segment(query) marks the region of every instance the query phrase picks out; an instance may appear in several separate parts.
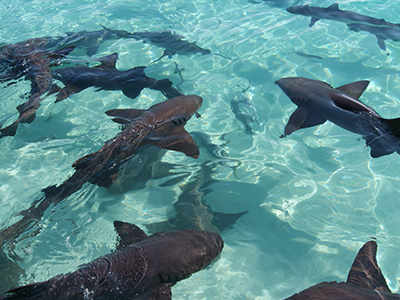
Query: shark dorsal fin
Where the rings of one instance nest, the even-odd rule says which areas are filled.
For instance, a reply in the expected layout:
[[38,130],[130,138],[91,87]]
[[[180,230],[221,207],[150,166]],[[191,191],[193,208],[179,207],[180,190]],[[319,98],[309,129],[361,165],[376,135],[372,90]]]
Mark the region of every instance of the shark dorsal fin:
[[165,136],[160,138],[160,139],[155,145],[159,147],[164,149],[173,150],[181,152],[190,157],[197,158],[199,157],[199,150],[195,142],[192,137],[185,129],[183,125],[181,125],[176,127],[169,131],[169,133]]
[[339,6],[338,3],[335,3],[333,4],[326,8],[328,9],[326,10],[337,11],[339,10]]
[[391,292],[381,271],[378,265],[376,258],[377,245],[375,241],[370,241],[364,244],[364,245],[359,251],[348,274],[347,283],[352,283],[361,287],[387,292]]
[[119,243],[117,246],[117,250],[121,249],[132,244],[139,242],[147,238],[149,236],[137,226],[136,225],[120,221],[114,221],[114,227],[119,236]]
[[369,85],[370,81],[364,80],[363,81],[359,81],[347,84],[336,88],[338,90],[352,97],[353,98],[358,100],[367,87]]
[[100,61],[100,65],[95,66],[94,68],[109,69],[116,69],[116,62],[118,59],[118,55],[117,53],[113,53],[113,54],[96,59],[99,63]]
[[127,124],[131,122],[131,120],[136,118],[142,115],[146,110],[136,109],[113,109],[105,112],[108,116],[117,117],[112,120],[115,122],[121,124]]

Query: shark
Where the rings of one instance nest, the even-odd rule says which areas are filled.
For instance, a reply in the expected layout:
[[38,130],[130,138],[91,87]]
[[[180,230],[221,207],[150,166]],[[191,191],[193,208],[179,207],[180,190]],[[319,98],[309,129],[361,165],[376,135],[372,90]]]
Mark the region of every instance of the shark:
[[386,51],[386,47],[385,42],[386,39],[390,39],[396,41],[400,41],[400,27],[396,27],[382,26],[378,27],[360,23],[349,23],[347,25],[349,29],[355,32],[365,31],[370,33],[376,36],[378,44],[378,45],[382,50]]
[[373,26],[396,27],[400,27],[400,23],[394,23],[388,22],[383,19],[379,19],[367,16],[350,11],[339,10],[339,5],[335,3],[326,8],[306,5],[294,6],[289,7],[286,9],[289,13],[311,17],[311,21],[308,27],[312,27],[318,20],[323,19],[332,20],[349,24],[350,23],[357,23],[369,25]]
[[377,245],[375,241],[366,242],[359,251],[350,269],[346,282],[323,282],[313,286],[289,297],[285,300],[326,299],[350,299],[391,300],[400,299],[400,294],[392,293],[388,286],[376,259]]
[[52,89],[52,93],[57,92],[55,103],[63,100],[75,93],[77,93],[89,87],[95,87],[99,90],[120,90],[128,97],[133,99],[137,97],[144,88],[148,88],[161,91],[167,98],[172,98],[184,95],[172,87],[172,82],[168,79],[157,80],[149,77],[144,72],[147,67],[141,66],[122,71],[116,69],[116,62],[118,58],[118,53],[113,54],[96,59],[101,63],[95,67],[81,66],[57,69],[52,72],[52,77],[62,82],[66,86],[63,88],[56,87]]
[[[197,54],[198,53],[202,55],[210,54],[212,52],[208,49],[203,49],[194,42],[190,42],[186,41],[184,37],[178,34],[176,34],[168,30],[160,31],[154,31],[132,32],[131,33],[124,31],[115,31],[112,29],[108,29],[113,31],[122,38],[132,38],[136,40],[141,40],[147,43],[150,43],[164,49],[164,52],[162,56],[155,61],[161,60],[164,56],[171,57],[176,54],[187,55]],[[102,26],[106,29],[108,28]]]
[[149,236],[136,225],[114,220],[114,226],[119,236],[119,242],[115,251],[100,257],[90,262],[80,266],[77,270],[66,274],[61,274],[42,282],[38,282],[11,289],[4,293],[4,299],[109,299],[172,299],[171,287],[180,281],[203,269],[212,263],[220,254],[225,244],[219,234],[203,231],[189,230],[162,232]]
[[173,98],[154,105],[147,110],[133,109],[114,109],[106,112],[117,123],[123,125],[122,131],[113,138],[106,142],[102,148],[77,160],[72,165],[75,171],[68,179],[58,186],[53,185],[43,189],[45,197],[37,200],[26,210],[20,213],[24,217],[14,224],[0,232],[0,246],[9,241],[15,239],[29,227],[39,221],[48,207],[56,205],[72,194],[79,190],[87,182],[108,188],[118,176],[118,171],[125,162],[141,151],[153,145],[163,149],[178,151],[189,157],[199,158],[199,150],[191,135],[186,131],[184,127],[188,120],[195,114],[199,116],[197,112],[203,101],[201,97],[194,95],[186,95]]
[[358,99],[367,87],[370,81],[361,81],[355,82],[334,88],[327,83],[322,81],[300,77],[288,77],[280,79],[275,82],[284,92],[298,108],[293,113],[290,117],[284,131],[284,137],[300,129],[316,126],[324,123],[328,120],[341,127],[356,134],[360,134],[366,141],[366,145],[371,148],[370,153],[373,158],[390,154],[394,152],[400,153],[400,119],[387,119],[383,118],[375,111],[366,105]]
[[239,218],[247,212],[233,213],[213,212],[210,206],[206,204],[205,198],[212,190],[211,185],[218,181],[212,178],[215,172],[216,165],[207,160],[201,167],[197,174],[195,174],[194,179],[180,186],[182,192],[179,194],[178,199],[173,205],[176,215],[164,222],[154,223],[146,225],[150,232],[155,232],[167,230],[172,230],[193,229],[219,233],[233,225]]
[[15,135],[19,123],[31,123],[35,118],[37,108],[38,109],[43,98],[42,96],[50,90],[52,86],[51,66],[55,65],[75,48],[69,47],[59,50],[50,51],[42,49],[43,45],[48,41],[40,39],[33,39],[23,42],[3,47],[0,51],[0,63],[5,71],[0,81],[16,80],[22,77],[31,81],[31,89],[28,100],[17,107],[19,114],[18,119],[10,125],[4,128],[0,129],[0,137]]

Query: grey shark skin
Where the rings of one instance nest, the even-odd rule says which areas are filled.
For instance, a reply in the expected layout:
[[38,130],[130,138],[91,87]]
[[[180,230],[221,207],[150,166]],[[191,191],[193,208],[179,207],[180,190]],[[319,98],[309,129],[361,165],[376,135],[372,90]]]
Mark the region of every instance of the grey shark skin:
[[152,232],[155,232],[167,230],[173,230],[192,229],[218,233],[233,225],[243,214],[247,213],[247,211],[238,213],[231,213],[213,212],[210,206],[205,203],[205,196],[211,192],[212,190],[210,186],[217,181],[212,178],[215,172],[216,165],[209,161],[202,164],[201,168],[191,181],[181,186],[181,192],[178,197],[178,200],[173,203],[176,216],[164,222],[149,224],[145,226]]
[[374,110],[358,100],[359,96],[363,93],[370,81],[361,81],[352,83],[336,88],[334,88],[325,82],[301,77],[289,77],[280,79],[275,82],[298,107],[291,116],[285,128],[283,137],[289,135],[298,129],[310,127],[322,124],[327,120],[347,130],[361,135],[371,149],[370,153],[372,157],[378,157],[396,152],[400,153],[400,119],[385,119],[381,117]]
[[116,62],[118,58],[118,53],[113,54],[97,59],[102,63],[92,68],[85,66],[81,66],[54,70],[52,73],[53,78],[57,79],[63,82],[65,87],[57,92],[56,102],[63,100],[73,94],[81,91],[89,87],[95,87],[99,90],[120,90],[128,97],[133,99],[137,97],[144,88],[148,88],[161,91],[167,98],[171,98],[184,95],[172,87],[172,82],[167,79],[158,80],[148,77],[144,72],[146,67],[136,67],[132,69],[121,71],[116,69]]
[[346,11],[340,10],[337,3],[335,3],[326,8],[321,7],[317,7],[306,5],[288,7],[287,10],[289,13],[301,15],[311,17],[311,21],[308,27],[312,27],[317,21],[321,19],[325,19],[337,21],[347,23],[359,23],[376,26],[400,27],[400,24],[398,24],[387,22],[383,19],[379,19],[363,15],[350,11]]
[[21,220],[0,232],[0,247],[6,242],[14,240],[30,226],[38,222],[49,206],[57,204],[80,189],[87,182],[100,186],[109,187],[117,177],[119,169],[124,162],[132,157],[138,152],[153,145],[165,149],[179,151],[190,157],[198,158],[199,150],[190,134],[184,128],[185,124],[200,107],[202,103],[202,98],[195,95],[187,95],[170,99],[154,105],[147,110],[129,109],[116,109],[105,112],[110,116],[114,117],[114,121],[125,126],[123,130],[115,137],[106,142],[100,150],[80,158],[72,165],[75,170],[74,174],[58,186],[51,186],[44,189],[45,197],[33,203],[31,207],[20,214],[24,215]]
[[357,23],[349,23],[351,24],[347,24],[349,29],[356,32],[363,31],[365,31],[375,35],[378,41],[378,44],[381,49],[385,51],[386,49],[385,41],[386,39],[390,39],[396,41],[400,41],[400,27],[380,27],[363,24]]
[[77,270],[71,273],[58,275],[44,282],[34,283],[7,291],[4,295],[4,299],[24,299],[28,300],[39,299],[94,299],[98,300],[127,299],[157,299],[164,300],[171,299],[171,286],[209,265],[220,253],[223,247],[223,240],[218,234],[202,231],[188,230],[157,233],[149,237],[139,228],[132,224],[115,221],[114,225],[121,238],[120,244],[115,252],[102,256],[87,264],[83,265]]
[[377,263],[376,256],[377,246],[375,241],[369,241],[360,249],[355,259],[351,268],[346,282],[322,282],[286,299],[289,300],[302,300],[311,299],[320,300],[324,299],[339,300],[361,300],[365,299],[374,300],[391,300],[400,299],[400,294],[395,294],[391,292],[381,271]]

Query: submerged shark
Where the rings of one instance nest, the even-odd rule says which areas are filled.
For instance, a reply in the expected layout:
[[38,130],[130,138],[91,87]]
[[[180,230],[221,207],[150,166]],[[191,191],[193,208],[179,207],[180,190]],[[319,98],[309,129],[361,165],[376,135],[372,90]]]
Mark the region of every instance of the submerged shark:
[[376,36],[380,48],[385,51],[386,49],[385,41],[386,39],[390,39],[396,41],[400,41],[400,27],[390,27],[380,26],[380,27],[357,23],[349,23],[351,24],[347,24],[349,29],[355,32],[364,31],[368,32]]
[[217,234],[204,231],[186,230],[157,233],[149,237],[138,227],[132,224],[115,221],[114,226],[121,239],[116,251],[98,258],[89,263],[82,265],[74,272],[58,275],[46,281],[35,283],[12,289],[4,293],[4,299],[99,299],[171,299],[171,287],[179,281],[188,278],[192,274],[205,268],[221,253],[224,244],[222,238]]
[[301,77],[289,77],[280,79],[275,82],[298,107],[290,117],[288,122],[285,128],[283,137],[289,135],[299,129],[310,127],[322,124],[328,120],[345,129],[361,135],[371,149],[370,153],[372,157],[378,157],[390,154],[394,152],[400,153],[400,119],[384,119],[374,110],[358,100],[368,85],[370,81],[359,81],[335,88],[324,82]]
[[360,249],[349,272],[348,277],[346,282],[322,282],[286,299],[289,300],[323,299],[348,299],[391,300],[400,299],[400,294],[395,294],[391,292],[381,271],[378,265],[376,258],[377,245],[375,241],[369,241]]
[[338,5],[339,4],[335,3],[326,8],[321,7],[317,7],[306,5],[288,7],[287,10],[289,13],[301,15],[311,17],[311,21],[308,27],[312,27],[318,20],[323,19],[332,20],[347,23],[359,23],[374,26],[396,27],[400,27],[400,24],[391,23],[386,21],[383,19],[379,19],[363,15],[350,11],[340,10]]
[[127,70],[121,71],[116,69],[116,62],[118,58],[118,53],[113,54],[97,59],[102,63],[92,68],[85,66],[57,69],[52,72],[52,77],[63,82],[65,86],[63,89],[54,89],[54,92],[58,91],[56,98],[56,102],[60,101],[89,87],[95,87],[99,90],[120,90],[128,97],[133,99],[137,97],[144,88],[148,88],[161,91],[167,98],[171,98],[184,95],[172,87],[172,82],[168,79],[157,80],[149,77],[144,73],[146,67],[142,66]]
[[177,201],[173,204],[176,216],[167,221],[158,223],[154,223],[146,225],[150,232],[155,232],[167,230],[172,230],[193,229],[219,233],[233,224],[244,214],[248,212],[232,213],[213,212],[209,206],[205,202],[205,197],[213,190],[209,187],[217,181],[213,179],[216,166],[209,161],[203,164],[193,180],[181,186],[182,191],[179,196]]
[[45,197],[37,201],[28,209],[21,213],[23,217],[21,220],[0,232],[0,247],[6,242],[15,239],[31,225],[39,221],[49,206],[54,206],[81,188],[87,182],[100,186],[109,187],[117,177],[121,165],[140,151],[153,145],[165,149],[179,151],[190,157],[198,158],[199,150],[190,134],[184,128],[186,123],[199,109],[202,103],[202,98],[195,95],[187,95],[173,98],[157,104],[146,110],[132,109],[115,109],[106,112],[107,115],[114,117],[114,121],[125,126],[123,130],[115,137],[106,142],[100,150],[80,158],[72,165],[75,170],[74,174],[58,186],[51,186],[44,189]]
[[42,39],[32,39],[27,41],[3,47],[0,51],[0,65],[3,65],[4,73],[0,81],[5,81],[14,80],[23,77],[31,82],[31,89],[28,100],[17,107],[19,114],[18,119],[10,125],[4,128],[0,129],[0,138],[4,136],[11,136],[15,135],[19,123],[30,123],[35,119],[36,111],[39,107],[43,95],[49,91],[52,85],[52,79],[50,67],[58,62],[57,61],[65,57],[68,53],[74,49],[73,47],[66,48],[59,50],[49,51],[41,49],[42,45],[47,42]]

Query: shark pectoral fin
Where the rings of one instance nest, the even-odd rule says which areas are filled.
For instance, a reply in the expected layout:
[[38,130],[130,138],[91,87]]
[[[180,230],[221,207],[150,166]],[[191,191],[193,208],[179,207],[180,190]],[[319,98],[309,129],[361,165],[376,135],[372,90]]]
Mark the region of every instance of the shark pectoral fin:
[[96,59],[99,63],[100,61],[100,65],[95,66],[94,68],[107,69],[116,69],[116,62],[118,59],[118,55],[117,53],[113,53],[113,54]]
[[83,89],[70,85],[72,86],[66,86],[59,91],[56,97],[55,103],[59,102],[67,98],[73,94],[81,92]]
[[400,118],[392,119],[388,119],[380,118],[381,122],[388,126],[390,130],[393,135],[400,138]]
[[382,50],[386,51],[385,38],[377,35],[378,45]]
[[89,154],[80,158],[73,163],[72,166],[75,170],[81,169],[87,166],[93,159],[96,154],[97,156],[97,152],[96,152]]
[[86,50],[86,54],[91,57],[92,56],[97,53],[99,46],[97,45],[93,45],[95,46],[88,47]]
[[371,134],[363,136],[363,139],[367,140],[366,141],[366,146],[370,147],[370,154],[372,158],[376,158],[379,157],[393,153],[396,149],[393,148],[392,145],[388,144],[384,137],[376,133],[371,133]]
[[311,17],[311,21],[310,22],[309,27],[311,27],[319,20],[321,19],[315,17]]
[[336,88],[338,90],[350,96],[355,99],[359,99],[359,98],[365,90],[369,84],[370,82],[371,81],[364,80],[363,81],[359,81],[347,84]]
[[376,258],[377,245],[375,241],[370,241],[364,244],[364,245],[359,251],[348,274],[347,283],[352,283],[358,286],[363,287],[369,289],[383,291],[387,292],[391,292],[381,271],[378,265]]
[[214,212],[212,213],[213,217],[213,219],[211,223],[218,228],[221,232],[230,227],[233,226],[240,217],[245,214],[249,212],[247,211],[243,211],[245,212],[235,213],[230,213]]
[[291,115],[287,124],[285,127],[284,134],[282,137],[289,135],[294,132],[301,128],[305,128],[314,126],[322,124],[326,121],[326,119],[319,115],[312,113],[308,112],[305,108],[301,107],[298,107]]
[[119,243],[117,246],[117,250],[121,249],[132,244],[139,242],[147,238],[148,236],[146,233],[137,226],[136,225],[125,222],[119,221],[114,221],[114,226],[115,230],[119,236]]
[[138,97],[142,90],[142,88],[133,86],[127,88],[123,89],[122,90],[123,94],[128,97],[132,99],[136,99],[134,98]]
[[113,121],[120,124],[126,124],[130,123],[130,120],[134,119],[142,115],[146,110],[134,109],[113,109],[105,112],[108,116],[115,117],[116,117]]
[[167,136],[161,137],[159,141],[155,145],[159,147],[164,149],[173,150],[181,152],[190,157],[197,158],[199,157],[199,150],[195,142],[190,134],[185,130],[183,126],[179,126],[171,130]]
[[71,51],[75,49],[75,47],[67,47],[67,48],[56,50],[51,51],[46,54],[46,56],[52,59],[58,59],[63,58],[68,55]]

